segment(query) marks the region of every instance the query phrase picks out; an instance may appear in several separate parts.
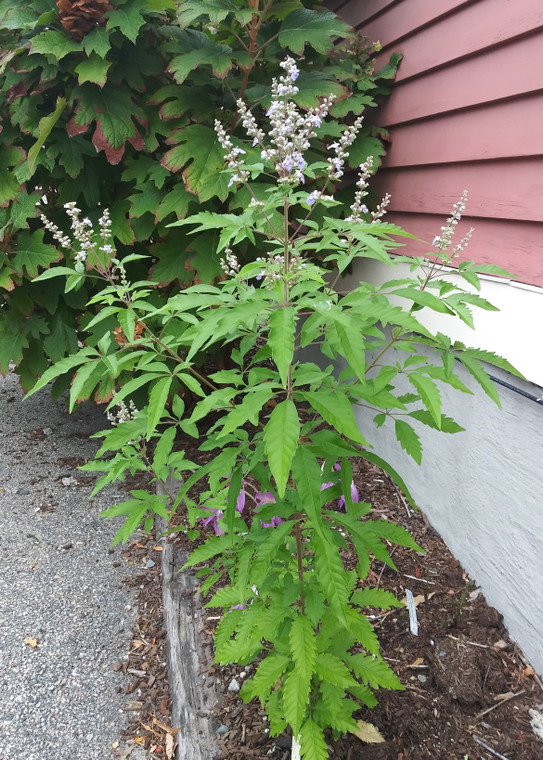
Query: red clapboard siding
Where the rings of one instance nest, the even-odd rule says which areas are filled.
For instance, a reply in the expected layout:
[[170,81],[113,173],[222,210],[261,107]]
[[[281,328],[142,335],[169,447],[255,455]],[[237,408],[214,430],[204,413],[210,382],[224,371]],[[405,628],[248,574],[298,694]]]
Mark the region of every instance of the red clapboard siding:
[[541,90],[543,86],[543,29],[526,38],[522,38],[500,47],[417,78],[397,83],[394,88],[394,95],[386,102],[381,114],[381,121],[389,126],[446,112],[512,97]]
[[401,3],[404,0],[366,0],[364,3],[359,0],[336,0],[333,2],[328,2],[327,5],[344,19],[348,23],[355,27],[359,26],[391,6]]
[[[379,39],[384,48],[404,37],[411,35],[418,30],[446,16],[464,6],[477,4],[478,0],[433,0],[409,0],[390,6],[377,18],[362,25],[364,33],[371,39]],[[378,31],[377,37],[374,31]]]
[[376,192],[382,196],[386,191],[391,194],[390,210],[414,213],[424,213],[430,209],[433,213],[447,216],[465,188],[468,192],[467,212],[473,217],[543,222],[543,157],[535,159],[517,159],[509,161],[494,161],[488,162],[381,170],[374,185]]
[[[377,58],[377,68],[385,64],[391,51],[398,50],[404,57],[397,76],[398,82],[502,43],[515,37],[527,34],[543,26],[543,2],[539,0],[477,0],[458,10],[456,14],[450,15],[399,42],[398,38],[405,36],[410,31],[399,26],[391,30],[390,23],[396,7],[363,27],[364,33],[388,46],[386,53]],[[420,0],[405,0],[400,7],[409,8]],[[435,5],[427,0],[429,6]]]
[[[506,221],[487,219],[471,219],[464,217],[458,226],[458,233],[454,238],[460,240],[470,227],[474,228],[473,236],[468,247],[463,253],[461,260],[472,260],[479,264],[497,264],[516,276],[516,280],[529,284],[543,286],[543,257],[541,253],[541,241],[543,234],[543,225],[535,223],[519,221]],[[446,220],[444,216],[398,213],[394,212],[387,215],[387,221],[399,224],[405,229],[426,242],[409,241],[405,251],[414,255],[427,254],[432,251],[431,242]]]
[[396,127],[391,134],[391,146],[384,162],[386,166],[403,166],[497,159],[519,156],[533,156],[543,154],[543,130],[540,126],[543,118],[543,94],[531,96],[481,107],[477,109],[455,113],[422,122]]

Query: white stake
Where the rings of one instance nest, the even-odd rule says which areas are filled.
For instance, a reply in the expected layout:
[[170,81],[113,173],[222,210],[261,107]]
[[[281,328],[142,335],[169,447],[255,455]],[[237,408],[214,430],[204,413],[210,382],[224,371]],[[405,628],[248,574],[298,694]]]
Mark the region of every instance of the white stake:
[[300,738],[299,736],[296,738],[292,737],[291,760],[300,760],[301,756],[301,751]]

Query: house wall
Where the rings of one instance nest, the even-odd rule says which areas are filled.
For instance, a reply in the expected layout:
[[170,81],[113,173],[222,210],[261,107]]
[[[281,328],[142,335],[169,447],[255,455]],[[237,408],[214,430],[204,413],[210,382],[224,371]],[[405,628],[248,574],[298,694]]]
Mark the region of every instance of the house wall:
[[[464,257],[481,263],[498,264],[517,275],[517,282],[485,276],[481,293],[502,311],[477,316],[475,333],[455,324],[443,324],[439,315],[427,314],[426,323],[474,346],[490,349],[507,357],[525,376],[528,383],[492,369],[492,373],[535,397],[543,397],[543,357],[541,331],[543,320],[543,124],[543,3],[539,0],[378,0],[328,0],[329,7],[384,47],[376,60],[378,69],[395,50],[404,54],[392,93],[377,119],[390,129],[391,143],[375,185],[378,192],[393,194],[388,217],[425,241],[411,243],[401,252],[429,253],[433,239],[463,190],[468,189],[468,209],[458,228],[459,238],[472,226],[476,230]],[[472,397],[443,390],[445,411],[466,427],[466,432],[451,437],[420,426],[420,434],[425,451],[420,468],[400,450],[391,428],[371,429],[362,409],[358,416],[361,428],[369,434],[378,452],[396,466],[409,485],[419,505],[493,605],[504,615],[505,624],[537,671],[543,676],[543,504],[540,469],[543,458],[543,406],[510,390],[501,389],[502,412],[476,387]],[[354,277],[379,282],[392,276],[382,265],[367,261]]]

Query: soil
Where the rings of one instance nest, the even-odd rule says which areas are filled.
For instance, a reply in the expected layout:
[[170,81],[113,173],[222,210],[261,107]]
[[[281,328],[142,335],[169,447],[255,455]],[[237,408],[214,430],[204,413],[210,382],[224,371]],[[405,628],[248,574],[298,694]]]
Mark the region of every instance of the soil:
[[[543,684],[508,636],[499,613],[487,605],[481,592],[469,578],[421,513],[414,514],[389,478],[376,467],[362,460],[354,468],[354,478],[362,500],[372,503],[372,517],[391,520],[405,526],[424,550],[424,554],[397,547],[392,550],[398,573],[375,560],[367,584],[389,590],[404,600],[408,589],[413,593],[417,611],[418,635],[411,634],[407,608],[370,616],[381,643],[383,657],[391,664],[406,690],[378,692],[378,707],[360,710],[354,717],[376,726],[385,741],[367,744],[351,734],[336,741],[329,737],[330,758],[342,760],[543,760],[543,741],[532,732],[528,709],[543,710]],[[162,596],[158,558],[160,547],[152,535],[133,543],[125,553],[128,560],[145,566],[149,559],[157,564],[138,579],[141,613],[129,658],[121,667],[136,672],[132,685],[139,707],[130,736],[151,752],[150,757],[171,758],[172,730],[169,723],[169,693],[165,667],[165,642],[162,625]],[[240,684],[252,669],[203,663],[203,671],[221,696],[214,715],[221,760],[266,760],[270,757],[285,760],[290,757],[290,736],[270,737],[264,713],[256,702],[245,706],[232,687],[233,678]],[[206,643],[212,642],[214,612],[204,611],[201,626]],[[183,543],[181,533],[173,540]]]

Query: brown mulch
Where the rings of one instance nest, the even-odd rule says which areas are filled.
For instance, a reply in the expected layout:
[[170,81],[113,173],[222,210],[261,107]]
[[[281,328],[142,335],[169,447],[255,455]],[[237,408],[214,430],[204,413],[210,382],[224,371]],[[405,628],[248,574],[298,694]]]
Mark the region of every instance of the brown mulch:
[[[472,582],[421,513],[414,515],[387,476],[362,459],[353,475],[362,500],[372,503],[372,518],[390,519],[406,527],[426,553],[421,554],[398,547],[392,550],[398,573],[375,561],[367,584],[391,590],[402,600],[410,589],[417,605],[419,631],[416,637],[410,631],[407,610],[395,610],[382,614],[376,610],[372,620],[382,646],[382,656],[389,661],[405,687],[405,691],[379,691],[377,708],[360,710],[356,717],[377,727],[386,741],[368,745],[352,735],[335,741],[329,736],[330,757],[344,760],[542,760],[543,742],[532,731],[528,709],[543,709],[543,684],[508,637],[498,612],[487,605],[479,589]],[[165,744],[169,727],[169,691],[164,665],[166,658],[162,624],[159,544],[150,536],[133,543],[125,553],[128,560],[144,566],[149,559],[157,563],[136,580],[140,590],[140,615],[128,661],[121,666],[134,674],[132,695],[139,706],[130,735],[154,757],[167,758]],[[220,727],[216,738],[223,760],[264,760],[270,757],[285,760],[290,757],[290,736],[270,738],[264,713],[257,704],[244,705],[237,693],[229,690],[234,679],[239,683],[251,675],[251,667],[206,665],[208,678],[221,693],[220,704],[215,710],[215,722]],[[204,610],[201,634],[211,640],[214,613]]]

